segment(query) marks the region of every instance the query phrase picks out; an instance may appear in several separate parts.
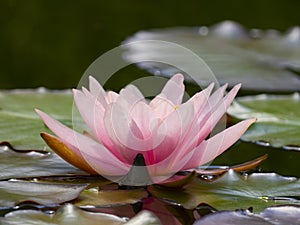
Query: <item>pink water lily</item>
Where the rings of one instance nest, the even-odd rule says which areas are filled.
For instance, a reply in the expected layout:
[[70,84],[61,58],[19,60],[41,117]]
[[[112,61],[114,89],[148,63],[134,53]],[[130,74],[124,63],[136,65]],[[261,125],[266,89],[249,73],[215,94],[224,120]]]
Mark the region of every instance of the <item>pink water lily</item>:
[[75,166],[89,173],[112,177],[119,177],[128,174],[135,159],[138,154],[143,155],[147,170],[153,182],[161,182],[175,173],[179,171],[192,169],[211,161],[237,141],[255,119],[244,120],[211,137],[208,137],[218,122],[226,112],[238,91],[241,85],[234,86],[229,93],[224,96],[227,86],[225,85],[212,93],[213,84],[196,94],[186,102],[182,103],[185,88],[183,83],[184,77],[180,74],[175,74],[166,84],[160,94],[150,101],[146,100],[140,91],[134,85],[129,85],[122,89],[119,94],[111,91],[105,92],[101,85],[92,77],[89,78],[89,89],[74,90],[74,100],[81,115],[90,130],[83,134],[77,132],[67,127],[43,112],[36,110],[46,125],[56,136],[45,133],[41,134],[49,146],[64,159]]

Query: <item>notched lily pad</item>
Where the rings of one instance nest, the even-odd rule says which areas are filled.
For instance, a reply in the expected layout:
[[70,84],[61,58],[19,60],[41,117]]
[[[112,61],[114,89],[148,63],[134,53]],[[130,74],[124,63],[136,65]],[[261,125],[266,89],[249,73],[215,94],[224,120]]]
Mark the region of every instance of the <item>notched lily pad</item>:
[[11,207],[23,202],[27,201],[45,205],[57,204],[69,201],[77,198],[81,191],[85,189],[87,185],[86,184],[78,185],[71,185],[55,184],[34,182],[17,180],[11,180],[7,181],[0,181],[0,197],[1,195],[0,204],[1,207]]
[[149,211],[143,211],[138,214],[130,220],[113,215],[104,213],[94,213],[81,210],[71,204],[67,204],[54,214],[46,214],[42,212],[33,210],[25,210],[17,211],[9,213],[1,220],[0,219],[1,224],[10,225],[38,224],[41,225],[91,225],[98,224],[121,225],[133,225],[137,224],[142,225],[161,225],[159,219]]
[[[260,30],[256,29],[248,30],[241,25],[231,21],[225,21],[210,27],[194,27],[168,28],[145,31],[140,31],[125,41],[125,52],[125,59],[131,62],[137,62],[140,67],[146,69],[156,75],[171,76],[175,73],[180,72],[187,73],[196,77],[202,83],[210,83],[212,79],[210,70],[200,62],[199,57],[208,65],[220,83],[227,83],[231,86],[237,83],[243,83],[242,88],[249,90],[272,91],[298,91],[300,88],[300,79],[299,75],[300,67],[300,27],[295,27],[283,34],[272,30]],[[197,56],[193,55],[194,52]]]
[[226,211],[214,213],[204,217],[204,218],[200,219],[193,224],[195,225],[213,225],[217,224],[230,225],[238,225],[242,224],[253,225],[284,225],[282,224],[296,225],[300,224],[300,219],[299,215],[300,211],[300,208],[296,206],[279,206],[277,207],[273,207],[267,208],[259,214],[254,214],[246,210],[246,211],[241,210],[237,211]]
[[149,187],[149,191],[158,198],[179,203],[188,209],[194,209],[201,203],[206,203],[219,210],[233,210],[239,208],[246,209],[250,207],[253,207],[255,211],[260,211],[269,206],[279,204],[286,204],[291,203],[300,204],[300,202],[293,197],[300,196],[300,182],[298,179],[291,177],[283,177],[274,173],[254,173],[247,176],[243,176],[231,170],[219,178],[211,182],[197,179],[192,183],[187,186],[181,191],[164,188],[155,186]]
[[261,145],[276,147],[281,147],[290,150],[300,150],[300,110],[299,112],[300,104],[300,97],[298,92],[292,95],[262,95],[241,97],[236,100],[229,109],[228,112],[232,117],[239,119],[243,119],[256,117],[258,119],[256,123],[252,125],[242,137],[242,140],[247,141],[254,142]]

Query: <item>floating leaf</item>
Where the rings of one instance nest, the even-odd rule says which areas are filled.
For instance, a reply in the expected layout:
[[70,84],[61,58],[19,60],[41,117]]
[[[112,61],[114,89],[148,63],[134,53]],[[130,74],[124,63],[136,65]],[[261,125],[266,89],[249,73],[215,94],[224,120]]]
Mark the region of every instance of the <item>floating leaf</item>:
[[160,221],[150,212],[143,211],[135,216],[135,217],[128,221],[127,219],[118,217],[114,215],[103,213],[94,213],[81,210],[70,204],[67,204],[54,214],[46,214],[39,211],[31,210],[22,210],[9,213],[1,220],[1,224],[10,225],[38,224],[41,225],[90,225],[99,224],[120,225],[124,224],[125,225],[161,225]]
[[159,185],[171,188],[177,188],[175,189],[181,188],[185,186],[194,180],[196,176],[196,171],[192,171],[192,172],[186,175],[176,175],[176,174],[170,178],[166,181],[164,182],[159,184]]
[[271,207],[264,210],[260,215],[272,223],[277,225],[284,224],[291,224],[289,225],[296,224],[300,224],[300,216],[299,218],[300,213],[300,209],[298,206],[294,206],[290,205],[291,206],[285,206]]
[[12,212],[6,215],[4,219],[2,219],[2,224],[11,225],[9,224],[20,225],[29,224],[50,225],[70,225],[83,224],[87,225],[102,224],[107,224],[116,225],[125,224],[126,220],[116,216],[108,214],[98,213],[92,213],[81,210],[77,208],[70,204],[67,204],[58,211],[58,212],[53,215],[46,214],[42,212],[33,210],[23,210]]
[[124,225],[162,225],[162,224],[158,218],[152,213],[148,211],[144,210],[146,211],[142,211],[139,213],[129,221]]
[[126,204],[131,204],[135,203],[148,196],[148,194],[144,189],[122,190],[108,190],[106,191],[98,190],[95,188],[91,188],[93,189],[84,190],[80,195],[76,203],[77,206],[85,207],[90,206],[106,206],[106,207],[115,205]]
[[70,91],[57,91],[49,92],[39,88],[38,90],[26,91],[21,90],[17,91],[0,91],[0,141],[9,141],[15,148],[38,149],[44,149],[46,145],[39,135],[41,131],[47,130],[34,110],[36,108],[47,111],[47,112],[67,125],[71,125],[73,98]]
[[228,113],[232,116],[239,119],[243,119],[256,117],[258,119],[256,123],[249,128],[246,133],[242,136],[242,140],[254,142],[266,146],[270,145],[274,147],[282,147],[286,149],[291,149],[300,150],[300,113],[299,109],[300,105],[300,97],[298,93],[291,95],[261,95],[245,97],[241,97],[237,99],[228,110]]
[[71,174],[76,175],[85,174],[85,173],[75,168],[64,161],[55,154],[50,152],[34,151],[21,150],[17,151],[9,146],[5,145],[5,146],[0,147],[0,179],[18,178],[35,177],[42,176],[65,175]]
[[1,207],[10,207],[22,202],[27,201],[34,202],[45,205],[57,204],[69,201],[77,198],[81,191],[86,188],[87,185],[83,184],[84,185],[71,185],[55,184],[34,182],[17,180],[10,180],[8,181],[0,181],[0,197],[1,195],[0,204]]
[[277,204],[294,203],[300,204],[297,200],[292,197],[296,196],[300,196],[300,181],[292,177],[283,177],[273,173],[254,173],[248,176],[242,176],[231,170],[221,177],[211,182],[201,180],[197,179],[183,190],[182,191],[174,190],[156,186],[150,187],[149,190],[153,195],[161,199],[164,199],[176,202],[188,209],[194,209],[201,203],[205,203],[220,210],[254,207],[255,211],[260,211],[268,206]]
[[282,224],[296,225],[300,224],[300,217],[299,219],[300,208],[295,206],[281,206],[277,207],[272,207],[265,209],[262,213],[258,214],[254,214],[248,211],[226,211],[214,213],[204,217],[195,222],[194,225],[213,225],[217,224],[228,225],[238,225],[242,224],[253,225],[284,225]]
[[224,168],[212,169],[206,169],[210,167],[209,165],[205,170],[201,170],[201,166],[198,170],[196,170],[199,174],[204,175],[220,175],[224,173],[229,171],[230,169],[235,171],[238,172],[245,172],[249,170],[251,170],[257,167],[268,158],[268,155],[266,154],[262,156],[250,161],[240,164],[232,166],[228,166]]
[[[91,212],[96,212],[112,214],[121,217],[134,217],[136,214],[137,211],[138,213],[141,209],[140,202],[137,203],[132,205],[133,204],[119,205],[114,205],[107,207],[92,207],[94,206],[88,207],[79,207],[86,210],[87,210]],[[138,209],[135,209],[136,208]]]
[[[181,28],[169,28],[146,31],[140,31],[125,41],[126,44],[136,42],[136,43],[123,46],[126,48],[125,57],[129,62],[138,62],[139,66],[148,70],[156,75],[161,75],[170,76],[178,72],[188,73],[205,84],[212,82],[210,68],[220,83],[228,83],[232,86],[237,83],[243,83],[242,88],[250,90],[273,91],[298,91],[300,88],[300,77],[297,75],[300,70],[300,28],[296,27],[284,34],[270,30],[263,31],[255,29],[251,30],[247,30],[239,24],[229,21],[225,21],[209,28],[205,27]],[[196,57],[203,59],[210,69],[204,66],[200,59]]]

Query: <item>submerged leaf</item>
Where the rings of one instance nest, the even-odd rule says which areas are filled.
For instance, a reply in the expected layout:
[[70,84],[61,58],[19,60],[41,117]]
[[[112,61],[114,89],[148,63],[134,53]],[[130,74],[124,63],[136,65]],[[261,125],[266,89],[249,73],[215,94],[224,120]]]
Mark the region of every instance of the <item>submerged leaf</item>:
[[281,147],[291,150],[300,150],[300,113],[299,109],[300,105],[300,98],[298,93],[291,95],[262,95],[243,97],[238,98],[229,109],[228,113],[232,116],[239,119],[243,119],[256,117],[258,119],[256,123],[251,126],[246,133],[242,136],[242,140],[254,142],[258,144],[266,146]]
[[181,191],[154,186],[149,187],[149,191],[155,196],[159,198],[177,202],[188,209],[194,209],[201,203],[205,203],[220,210],[254,207],[254,211],[260,211],[266,207],[271,205],[289,203],[295,203],[300,204],[300,202],[292,197],[300,196],[300,182],[298,179],[291,177],[283,177],[273,173],[254,173],[248,176],[242,176],[231,170],[221,177],[211,182],[209,182],[197,179],[192,183],[187,186]]
[[[212,27],[174,28],[168,28],[145,31],[140,31],[125,41],[126,46],[125,58],[130,62],[139,62],[138,66],[144,68],[157,75],[171,76],[178,72],[187,73],[196,77],[198,81],[205,83],[211,83],[211,69],[215,76],[220,83],[227,83],[231,86],[237,83],[243,83],[242,88],[250,90],[277,91],[296,91],[300,89],[300,79],[297,74],[300,70],[300,32],[298,27],[293,28],[285,34],[268,30],[264,31],[255,29],[248,31],[240,25],[234,22],[229,21],[225,21]],[[198,57],[200,57],[210,68],[205,67]]]

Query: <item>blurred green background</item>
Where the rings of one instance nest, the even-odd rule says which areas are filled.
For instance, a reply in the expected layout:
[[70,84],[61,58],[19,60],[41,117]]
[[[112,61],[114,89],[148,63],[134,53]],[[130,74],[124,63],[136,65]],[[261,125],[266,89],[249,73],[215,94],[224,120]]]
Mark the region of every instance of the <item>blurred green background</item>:
[[[236,21],[250,28],[272,28],[284,31],[292,26],[300,24],[299,10],[300,6],[300,1],[292,0],[254,0],[250,1],[230,0],[224,1],[208,0],[204,1],[200,0],[182,1],[166,0],[162,1],[142,0],[119,1],[115,0],[105,1],[97,0],[72,0],[0,0],[0,52],[0,89],[13,88],[23,88],[44,86],[50,88],[67,88],[76,87],[79,80],[86,68],[98,57],[105,52],[117,46],[127,37],[140,30],[153,28],[173,26],[191,26],[210,25],[228,19]],[[131,73],[144,73],[136,69]],[[122,76],[131,76],[128,72]]]

